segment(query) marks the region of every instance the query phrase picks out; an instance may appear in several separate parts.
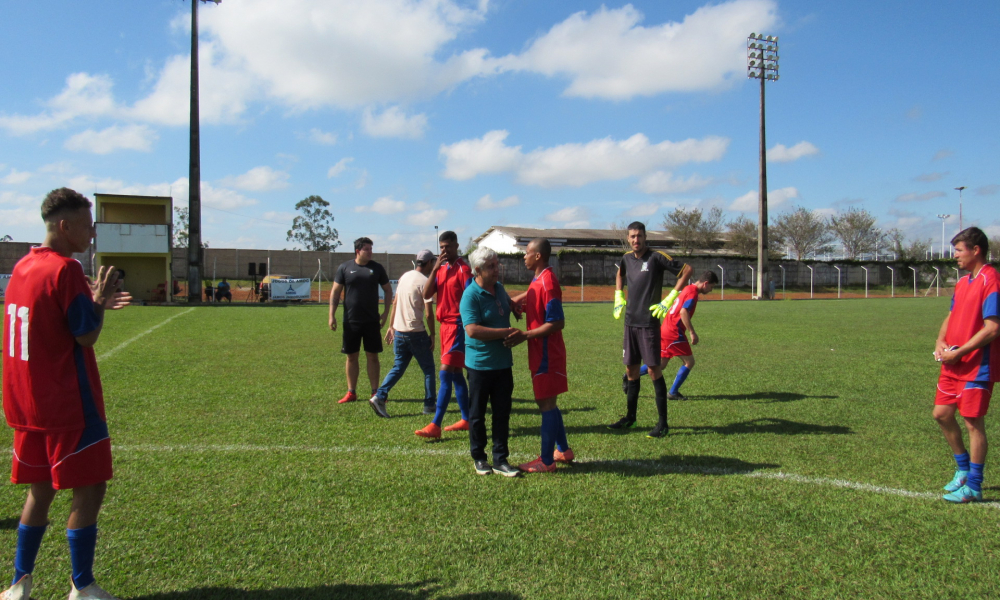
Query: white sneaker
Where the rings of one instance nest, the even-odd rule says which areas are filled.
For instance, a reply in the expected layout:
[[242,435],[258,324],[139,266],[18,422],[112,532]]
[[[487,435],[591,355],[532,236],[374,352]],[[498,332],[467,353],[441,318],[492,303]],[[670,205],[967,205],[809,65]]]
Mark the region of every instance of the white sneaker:
[[32,574],[25,574],[18,582],[0,594],[0,600],[30,600],[30,596],[32,585]]
[[76,589],[75,585],[71,585],[71,591],[67,600],[120,600],[101,588],[95,582],[81,590]]
[[386,409],[386,401],[380,398],[375,394],[370,398],[369,403],[377,416],[383,418],[388,418],[390,417]]

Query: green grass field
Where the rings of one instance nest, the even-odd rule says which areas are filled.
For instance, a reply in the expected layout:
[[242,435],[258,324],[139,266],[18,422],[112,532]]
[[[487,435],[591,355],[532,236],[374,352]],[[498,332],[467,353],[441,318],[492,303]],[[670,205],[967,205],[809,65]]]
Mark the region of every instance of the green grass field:
[[[694,321],[703,342],[694,348],[698,363],[683,390],[690,400],[670,404],[671,436],[661,441],[644,437],[656,420],[651,385],[644,381],[637,429],[620,434],[604,428],[625,411],[620,385],[621,324],[610,317],[610,305],[566,305],[570,392],[559,399],[578,462],[553,474],[510,478],[475,476],[465,435],[449,434],[435,444],[412,435],[428,421],[421,413],[422,379],[415,363],[389,399],[390,421],[377,419],[365,402],[336,405],[345,388],[339,335],[326,330],[326,307],[134,307],[110,315],[98,348],[117,466],[102,516],[96,573],[99,583],[121,597],[151,600],[331,598],[504,600],[547,598],[985,598],[1000,591],[999,503],[953,506],[938,498],[955,464],[930,414],[938,368],[931,358],[932,342],[949,305],[947,298],[702,304]],[[69,558],[63,531],[70,497],[59,496],[35,571],[37,599],[64,598],[69,586]],[[515,350],[515,394],[511,448],[518,463],[538,455],[540,420],[531,397],[524,345]],[[16,525],[25,490],[8,484],[0,490],[1,563],[12,565]],[[987,465],[986,500],[1000,497],[995,467]],[[5,429],[0,445],[9,447],[12,433]],[[383,376],[392,360],[384,354]]]

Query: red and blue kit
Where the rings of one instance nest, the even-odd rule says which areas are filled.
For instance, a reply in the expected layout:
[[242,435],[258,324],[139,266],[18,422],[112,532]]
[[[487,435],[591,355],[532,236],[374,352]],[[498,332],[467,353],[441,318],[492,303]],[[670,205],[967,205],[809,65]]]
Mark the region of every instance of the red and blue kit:
[[[568,391],[568,385],[566,371],[566,352],[562,332],[558,331],[548,336],[528,340],[528,357],[535,399],[549,398]],[[533,279],[528,289],[525,309],[526,325],[529,330],[539,327],[546,323],[564,320],[561,288],[555,275],[550,268],[546,268],[540,275]]]
[[471,268],[463,258],[457,258],[454,262],[443,264],[435,274],[437,290],[436,295],[436,317],[440,325],[441,362],[446,365],[461,368],[465,366],[465,333],[460,314],[461,299],[466,287],[473,278]]
[[685,286],[672,306],[661,326],[661,357],[668,358],[680,356],[689,356],[694,353],[685,334],[686,328],[681,319],[680,312],[682,308],[687,310],[689,318],[693,318],[697,306],[699,295],[697,286],[692,284]]
[[101,385],[94,349],[78,345],[75,338],[90,333],[100,326],[89,284],[80,263],[45,247],[36,247],[15,266],[5,300],[3,347],[3,406],[7,424],[16,430],[12,477],[13,483],[32,483],[52,480],[56,489],[93,485],[111,479],[111,454]]
[[[954,364],[943,364],[935,404],[958,404],[960,415],[972,418],[982,416],[987,412],[994,383],[1000,379],[1000,337],[988,345],[967,354]],[[971,273],[957,281],[944,342],[949,346],[961,346],[983,328],[985,320],[989,318],[1000,319],[1000,282],[996,271],[991,265],[984,265],[974,277]]]

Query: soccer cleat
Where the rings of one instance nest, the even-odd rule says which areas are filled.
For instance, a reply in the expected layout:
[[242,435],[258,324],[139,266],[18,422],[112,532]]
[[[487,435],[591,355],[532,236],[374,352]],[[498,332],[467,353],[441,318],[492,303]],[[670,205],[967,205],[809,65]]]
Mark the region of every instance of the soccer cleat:
[[76,589],[75,585],[73,585],[67,600],[118,600],[118,598],[104,590],[95,583],[93,583],[81,590]]
[[610,429],[626,429],[634,427],[635,423],[635,419],[625,416],[620,419],[616,422],[607,426]]
[[0,600],[30,600],[30,596],[32,585],[32,576],[30,573],[24,575],[14,584],[0,595]]
[[557,449],[554,452],[554,461],[569,464],[576,458],[572,449],[568,449],[564,452],[562,452]]
[[502,462],[497,464],[492,470],[497,473],[506,477],[516,477],[520,475],[521,471],[517,468],[513,466],[506,462]]
[[374,395],[370,398],[369,403],[376,415],[382,418],[388,418],[390,417],[386,409],[386,401],[380,398],[376,395]]
[[668,400],[676,400],[683,401],[688,399],[680,393],[672,394],[668,392],[667,397]]
[[966,485],[964,485],[957,490],[951,493],[943,495],[943,499],[950,502],[958,503],[981,502],[983,499],[981,491],[974,491]]
[[628,378],[627,373],[622,375],[622,389],[623,393],[627,394],[628,392]]
[[662,426],[658,424],[654,429],[647,433],[647,438],[660,438],[668,436],[669,432],[669,427],[666,425],[662,425]]
[[423,428],[414,432],[416,436],[433,439],[441,439],[441,428],[433,422]]
[[344,397],[338,400],[338,404],[348,403],[357,400],[357,396],[355,392],[351,392],[349,391]]
[[489,463],[485,460],[475,460],[475,470],[478,475],[488,475],[492,474],[494,470]]
[[469,431],[469,424],[465,419],[461,419],[453,424],[445,427],[443,431]]
[[529,473],[551,473],[556,471],[556,467],[554,462],[548,466],[542,461],[541,456],[532,461],[519,465],[518,467],[521,471]]
[[943,489],[947,492],[955,492],[965,485],[968,477],[968,471],[956,470],[953,478]]

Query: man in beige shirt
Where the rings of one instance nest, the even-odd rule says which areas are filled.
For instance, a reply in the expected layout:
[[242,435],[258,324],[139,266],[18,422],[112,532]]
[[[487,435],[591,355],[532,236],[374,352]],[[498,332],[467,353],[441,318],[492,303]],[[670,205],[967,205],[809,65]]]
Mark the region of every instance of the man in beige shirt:
[[435,322],[434,313],[429,302],[425,303],[423,292],[436,258],[430,250],[422,250],[416,256],[414,269],[404,274],[398,282],[391,312],[390,325],[385,336],[385,342],[393,344],[395,360],[392,368],[369,402],[378,417],[389,418],[385,405],[390,391],[402,377],[412,358],[416,358],[424,374],[425,390],[423,414],[434,414],[436,401],[435,365],[433,354],[433,340],[435,333]]

